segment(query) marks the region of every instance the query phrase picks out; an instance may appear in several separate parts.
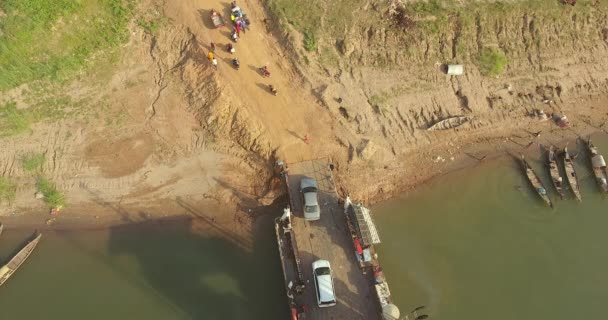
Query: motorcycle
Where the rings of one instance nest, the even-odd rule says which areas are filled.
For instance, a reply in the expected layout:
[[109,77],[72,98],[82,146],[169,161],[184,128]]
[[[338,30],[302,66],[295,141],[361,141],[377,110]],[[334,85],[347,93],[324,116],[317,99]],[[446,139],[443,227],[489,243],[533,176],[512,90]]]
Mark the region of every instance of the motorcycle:
[[262,76],[265,77],[270,77],[270,72],[268,70],[267,66],[262,66],[264,67],[260,67],[259,70]]
[[232,64],[235,69],[239,70],[240,68],[240,63],[238,59],[237,58],[233,58],[235,59],[232,59]]
[[269,89],[270,93],[271,93],[275,96],[279,95],[278,94],[278,93],[277,89],[272,85],[267,86],[269,87]]

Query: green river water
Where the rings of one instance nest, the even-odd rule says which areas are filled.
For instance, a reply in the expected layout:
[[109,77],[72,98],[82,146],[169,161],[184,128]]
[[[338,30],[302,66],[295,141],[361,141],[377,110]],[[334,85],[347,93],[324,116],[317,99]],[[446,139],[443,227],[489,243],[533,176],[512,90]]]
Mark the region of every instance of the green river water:
[[[372,207],[383,242],[378,248],[381,261],[398,306],[405,311],[424,304],[432,318],[456,320],[483,319],[602,319],[604,301],[608,300],[608,251],[603,247],[608,241],[608,199],[600,195],[589,170],[586,157],[579,157],[576,161],[583,185],[583,203],[577,203],[569,193],[566,200],[555,200],[555,210],[545,207],[527,184],[516,162],[511,159],[501,159],[447,175],[395,200]],[[233,319],[288,319],[271,216],[259,219],[254,243],[247,249],[219,237],[205,236],[193,231],[190,220],[170,224],[123,227],[97,231],[45,232],[38,248],[23,267],[0,290],[0,319],[47,319],[56,320],[129,319],[133,320],[174,319],[228,320]],[[8,230],[0,238],[0,259],[6,259],[28,236],[29,232]],[[539,160],[532,163],[548,186],[549,180]],[[608,139],[596,140],[598,146],[608,155]]]

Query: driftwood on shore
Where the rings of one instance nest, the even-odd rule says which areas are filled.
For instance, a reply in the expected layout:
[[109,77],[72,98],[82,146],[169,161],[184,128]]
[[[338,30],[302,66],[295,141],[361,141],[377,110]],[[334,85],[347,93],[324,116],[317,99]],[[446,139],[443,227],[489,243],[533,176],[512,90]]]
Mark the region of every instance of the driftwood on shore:
[[427,129],[428,131],[432,131],[452,129],[460,126],[470,121],[472,117],[464,116],[454,116],[456,117],[452,117],[441,120],[437,122],[428,128]]

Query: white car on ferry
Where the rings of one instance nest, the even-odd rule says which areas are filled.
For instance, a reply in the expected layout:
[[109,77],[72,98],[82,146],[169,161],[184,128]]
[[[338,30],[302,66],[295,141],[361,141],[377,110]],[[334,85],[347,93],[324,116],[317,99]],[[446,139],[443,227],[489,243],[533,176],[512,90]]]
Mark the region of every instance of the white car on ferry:
[[333,279],[332,273],[329,261],[325,260],[318,260],[312,263],[313,272],[316,291],[317,302],[319,307],[328,307],[336,305],[336,300],[334,288]]

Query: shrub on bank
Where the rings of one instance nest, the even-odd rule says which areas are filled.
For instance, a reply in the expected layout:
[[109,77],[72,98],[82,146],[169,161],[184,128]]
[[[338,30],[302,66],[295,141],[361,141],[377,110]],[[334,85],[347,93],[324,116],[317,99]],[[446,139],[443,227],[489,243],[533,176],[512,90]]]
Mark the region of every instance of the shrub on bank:
[[507,57],[501,52],[495,49],[484,48],[478,58],[477,62],[481,73],[487,76],[495,76],[500,74],[504,70],[508,63]]

